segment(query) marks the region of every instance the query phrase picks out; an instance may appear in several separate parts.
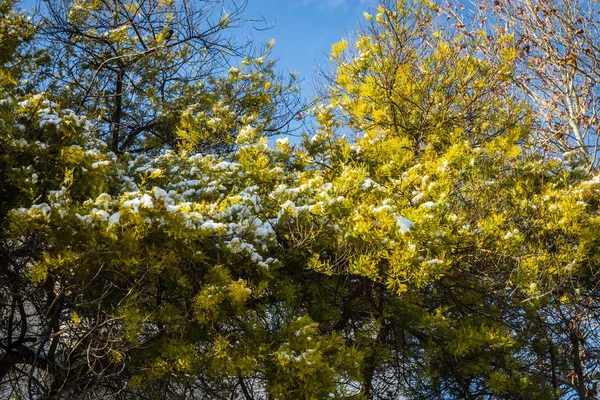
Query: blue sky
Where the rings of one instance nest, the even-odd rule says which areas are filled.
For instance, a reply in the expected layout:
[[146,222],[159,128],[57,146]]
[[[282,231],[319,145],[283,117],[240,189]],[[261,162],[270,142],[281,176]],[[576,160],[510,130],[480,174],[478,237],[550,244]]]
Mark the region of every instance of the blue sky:
[[[258,20],[264,18],[267,26],[274,26],[266,31],[258,31],[249,26],[241,29],[239,35],[252,35],[258,43],[265,43],[272,38],[276,40],[276,44],[273,50],[273,56],[279,60],[278,68],[283,71],[298,72],[300,77],[304,81],[302,85],[303,96],[312,97],[312,84],[317,75],[318,65],[327,70],[327,60],[331,44],[349,36],[350,32],[355,31],[358,27],[358,21],[363,19],[362,12],[368,9],[372,9],[378,4],[378,0],[249,0],[244,16],[251,20]],[[20,0],[20,6],[26,9],[34,6],[37,0]],[[256,28],[265,28],[265,23],[256,23]]]
[[327,70],[327,60],[331,44],[349,36],[350,32],[355,31],[362,16],[363,11],[374,8],[379,3],[375,0],[249,0],[245,15],[251,19],[264,17],[270,24],[274,23],[274,27],[266,31],[249,31],[258,42],[265,42],[272,38],[276,40],[276,44],[272,54],[279,59],[279,68],[285,71],[297,71],[304,80],[302,87],[304,95],[311,96],[312,81],[317,77],[317,71],[319,64]]

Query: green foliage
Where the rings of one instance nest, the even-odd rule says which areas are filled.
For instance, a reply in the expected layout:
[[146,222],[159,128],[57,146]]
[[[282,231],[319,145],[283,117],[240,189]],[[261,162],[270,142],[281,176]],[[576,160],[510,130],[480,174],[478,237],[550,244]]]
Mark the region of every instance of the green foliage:
[[[315,131],[296,144],[283,137],[269,144],[272,96],[281,91],[272,62],[249,57],[242,67],[206,81],[207,90],[196,97],[198,103],[164,103],[181,110],[176,149],[116,155],[91,121],[39,94],[23,94],[6,85],[0,97],[2,198],[0,277],[6,285],[1,292],[0,381],[21,397],[88,398],[115,396],[127,398],[247,398],[301,399],[410,397],[419,398],[558,398],[564,395],[591,396],[597,384],[597,297],[600,178],[569,155],[557,160],[531,150],[531,119],[528,105],[513,97],[507,84],[515,57],[506,51],[504,64],[490,63],[475,51],[479,38],[455,37],[441,30],[437,8],[428,2],[397,1],[377,8],[353,43],[343,41],[333,46],[331,57],[336,68],[329,94],[314,108]],[[93,1],[88,9],[78,7],[70,18],[80,24],[102,7]],[[226,153],[199,152],[217,143],[232,150]],[[126,41],[122,31],[113,31],[109,40]],[[9,23],[19,24],[20,17],[10,13]],[[168,41],[166,30],[156,41]]]
[[0,5],[0,79],[2,83],[0,87],[3,90],[16,84],[18,76],[21,66],[14,62],[20,46],[26,41],[30,40],[34,32],[33,26],[30,23],[25,13],[16,13],[13,8],[17,0],[1,0]]
[[[193,152],[207,151],[205,149],[224,150],[234,148],[238,137],[242,135],[241,141],[252,140],[251,130],[257,130],[267,135],[284,128],[278,108],[281,104],[282,93],[290,96],[297,91],[296,79],[293,75],[285,82],[276,74],[274,61],[267,59],[271,50],[271,45],[267,45],[267,52],[263,56],[251,58],[247,57],[241,62],[240,68],[231,67],[225,76],[209,78],[205,84],[190,89],[193,104],[180,104],[183,108],[176,131],[179,146]],[[243,138],[249,133],[250,137]],[[179,101],[184,101],[183,96]]]
[[[252,121],[264,126],[264,133],[286,129],[291,118],[288,114],[300,108],[295,75],[281,76],[274,71],[274,61],[267,59],[274,42],[269,42],[262,48],[237,39],[232,31],[248,21],[244,14],[245,4],[226,1],[182,1],[147,0],[142,2],[130,0],[85,1],[81,0],[57,0],[43,5],[39,44],[53,68],[42,68],[31,73],[30,79],[42,83],[53,101],[78,110],[97,121],[97,134],[105,140],[115,154],[131,151],[138,153],[178,148],[181,139],[200,151],[229,151],[240,129]],[[227,67],[245,59],[243,71],[233,68],[227,73]]]

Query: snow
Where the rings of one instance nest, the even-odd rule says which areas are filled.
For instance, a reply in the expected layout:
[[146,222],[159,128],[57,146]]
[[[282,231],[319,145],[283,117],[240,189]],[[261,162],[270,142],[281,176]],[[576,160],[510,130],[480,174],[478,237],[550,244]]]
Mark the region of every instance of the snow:
[[226,229],[227,227],[225,224],[221,223],[216,223],[211,220],[209,220],[205,222],[200,226],[201,231],[202,230],[211,230],[215,231],[221,229]]
[[214,166],[213,168],[215,171],[230,170],[234,171],[238,169],[238,165],[239,164],[226,161],[222,161],[215,165]]
[[425,208],[432,208],[436,207],[436,203],[432,201],[427,201],[429,202],[422,203],[420,206],[420,207]]
[[255,234],[260,237],[265,237],[269,235],[272,231],[273,230],[265,227],[260,226],[262,227],[258,227],[255,231]]
[[288,137],[283,137],[285,138],[278,138],[276,141],[277,145],[280,146],[284,147],[290,144],[288,143],[290,142]]
[[374,208],[371,210],[375,213],[388,212],[393,212],[393,210],[391,206],[387,205],[382,205],[382,206]]
[[425,193],[421,193],[423,192],[417,194],[412,198],[411,202],[414,204],[417,203],[423,198],[424,194]]
[[154,196],[157,200],[166,198],[167,197],[168,197],[167,193],[164,189],[157,187],[153,187]]
[[120,218],[120,214],[118,211],[110,216],[108,221],[110,225],[118,223]]
[[302,212],[312,210],[314,206],[307,205],[305,206],[296,206],[294,202],[290,200],[288,200],[280,206],[282,211],[287,213],[291,216],[295,216]]
[[368,178],[366,178],[361,186],[362,191],[363,190],[366,190],[372,187],[372,186],[376,186],[376,184],[372,179]]
[[83,216],[78,213],[76,213],[75,216],[85,224],[89,224],[91,222],[92,218],[92,216],[91,215],[87,215]]
[[411,221],[401,216],[396,216],[396,223],[399,228],[401,233],[404,234],[408,233],[414,225],[414,222]]
[[31,209],[36,210],[40,210],[43,216],[45,217],[50,215],[51,211],[51,207],[46,203],[40,203],[42,204],[37,204],[32,206]]
[[95,208],[92,211],[92,213],[102,221],[106,221],[109,220],[110,214],[109,214],[104,210],[99,210]]
[[99,161],[95,162],[91,165],[92,169],[96,169],[102,166],[105,166],[110,165],[110,161],[106,160],[104,161]]
[[142,206],[146,208],[152,208],[154,205],[152,199],[148,194],[144,194],[141,198],[137,198],[130,200],[126,201],[123,203],[123,207],[130,208],[131,208],[134,213],[135,213],[139,212],[139,207]]

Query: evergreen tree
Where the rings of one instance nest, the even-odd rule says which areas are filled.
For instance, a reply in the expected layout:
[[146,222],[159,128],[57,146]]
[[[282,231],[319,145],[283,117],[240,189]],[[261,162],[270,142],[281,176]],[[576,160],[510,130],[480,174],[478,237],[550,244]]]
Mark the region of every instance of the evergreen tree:
[[[575,155],[553,158],[535,151],[531,107],[511,90],[517,54],[510,33],[498,40],[504,43],[501,63],[478,51],[484,38],[457,35],[447,27],[434,3],[408,0],[389,1],[369,15],[352,43],[342,40],[332,46],[330,88],[314,108],[315,130],[297,145],[284,138],[269,142],[269,126],[250,104],[229,118],[224,98],[240,84],[260,99],[272,87],[254,74],[255,68],[273,68],[266,60],[253,58],[206,83],[224,88],[216,95],[202,94],[198,106],[184,109],[170,132],[179,141],[174,149],[117,154],[104,126],[68,108],[67,90],[53,103],[46,94],[26,94],[15,60],[28,56],[18,44],[34,33],[26,18],[11,11],[13,2],[1,0],[0,34],[20,32],[18,41],[0,42],[1,72],[14,78],[3,82],[0,91],[1,254],[0,261],[0,393],[10,398],[228,399],[511,398],[543,399],[567,397],[596,398],[598,359],[598,250],[600,178]],[[206,153],[214,138],[231,127],[237,127],[228,152]]]
[[[234,30],[245,23],[245,2],[162,0],[133,1],[129,0],[61,0],[45,2],[41,12],[39,46],[48,53],[48,67],[38,72],[34,78],[53,101],[66,104],[77,112],[99,121],[99,133],[117,155],[127,150],[139,153],[178,146],[179,138],[176,133],[182,118],[206,119],[212,117],[221,127],[205,127],[199,151],[229,150],[240,128],[250,121],[239,121],[240,115],[251,116],[272,134],[285,129],[291,120],[290,115],[300,109],[293,76],[277,76],[272,61],[266,60],[271,44],[260,54],[250,41],[236,40]],[[240,62],[244,63],[243,71],[226,77],[229,69]]]

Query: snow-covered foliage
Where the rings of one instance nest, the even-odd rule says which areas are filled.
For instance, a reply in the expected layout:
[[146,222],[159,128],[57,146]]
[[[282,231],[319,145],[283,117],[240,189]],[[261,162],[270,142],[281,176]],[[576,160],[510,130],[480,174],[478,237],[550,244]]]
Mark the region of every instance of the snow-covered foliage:
[[[251,109],[243,114],[217,96],[199,95],[200,102],[185,106],[174,133],[174,144],[132,154],[106,143],[96,121],[49,100],[49,93],[27,95],[0,81],[0,200],[0,280],[7,283],[0,311],[9,321],[0,333],[0,379],[13,372],[21,391],[25,380],[36,383],[36,394],[99,397],[117,395],[133,398],[156,397],[154,390],[205,398],[226,392],[226,398],[386,398],[406,392],[423,398],[502,397],[552,398],[581,389],[574,386],[579,378],[592,389],[599,363],[571,372],[598,351],[597,284],[600,223],[600,178],[574,157],[550,158],[528,150],[528,109],[504,91],[507,67],[488,64],[458,45],[454,53],[440,32],[409,36],[401,58],[391,60],[385,48],[414,28],[415,15],[427,19],[434,9],[429,2],[411,9],[408,5],[393,11],[380,6],[376,15],[365,14],[370,27],[351,47],[345,40],[333,46],[332,57],[337,73],[329,98],[313,107],[315,126],[299,143],[284,137],[269,142],[268,120]],[[265,59],[256,57],[211,83],[235,90],[248,84],[252,99],[273,86],[260,72]],[[222,140],[230,152],[204,152],[206,140]],[[548,364],[561,381],[549,382]],[[425,34],[429,47],[417,46]],[[393,87],[382,91],[384,81]]]

